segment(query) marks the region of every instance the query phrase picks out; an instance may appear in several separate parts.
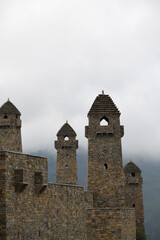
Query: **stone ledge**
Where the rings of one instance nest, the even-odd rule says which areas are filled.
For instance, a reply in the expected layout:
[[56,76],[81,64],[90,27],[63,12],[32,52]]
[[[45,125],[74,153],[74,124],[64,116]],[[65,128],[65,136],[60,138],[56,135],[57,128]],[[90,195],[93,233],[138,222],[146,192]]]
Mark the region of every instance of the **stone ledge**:
[[108,207],[104,208],[87,208],[87,210],[135,210],[135,208],[121,207]]
[[7,156],[7,153],[15,154],[19,155],[23,155],[37,158],[46,159],[48,158],[39,156],[36,155],[28,154],[20,152],[11,151],[5,150],[0,150],[0,155],[1,155],[5,156],[3,155]]
[[49,184],[54,185],[64,186],[73,187],[83,188],[84,190],[84,187],[82,186],[72,184],[68,184],[56,183],[49,182]]

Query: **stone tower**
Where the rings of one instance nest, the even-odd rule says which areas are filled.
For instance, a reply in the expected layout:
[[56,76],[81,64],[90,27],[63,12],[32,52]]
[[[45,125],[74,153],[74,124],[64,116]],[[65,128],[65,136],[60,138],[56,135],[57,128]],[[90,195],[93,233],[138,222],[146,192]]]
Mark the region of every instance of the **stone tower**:
[[[85,135],[88,139],[88,180],[87,178],[88,191],[93,192],[94,207],[120,207],[124,206],[124,176],[122,162],[121,143],[121,139],[124,134],[123,126],[120,126],[120,113],[118,109],[110,97],[102,92],[95,100],[88,114],[89,121],[89,125],[85,129]],[[105,122],[105,124],[102,123]]]
[[128,207],[133,207],[135,208],[136,218],[136,224],[137,230],[144,232],[144,217],[143,198],[142,186],[143,180],[141,175],[141,171],[133,162],[129,162],[124,168],[125,180],[125,197],[126,203],[124,204]]
[[66,122],[62,127],[57,134],[58,139],[55,142],[55,147],[57,150],[57,159],[56,178],[56,182],[59,183],[68,184],[72,184],[76,185],[78,184],[77,171],[77,167],[76,150],[78,147],[78,142],[76,139],[76,134],[72,127]]
[[20,117],[21,113],[19,111],[9,100],[1,106],[0,111],[0,150],[5,150],[18,152],[22,152],[21,133],[21,122]]

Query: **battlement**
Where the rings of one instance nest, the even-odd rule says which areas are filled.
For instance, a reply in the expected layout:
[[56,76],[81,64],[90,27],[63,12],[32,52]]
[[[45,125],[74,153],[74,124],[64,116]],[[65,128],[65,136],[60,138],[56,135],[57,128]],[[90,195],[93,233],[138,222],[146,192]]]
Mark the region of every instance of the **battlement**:
[[35,191],[41,192],[47,187],[48,181],[48,174],[47,159],[45,158],[35,156],[31,155],[25,154],[9,151],[0,151],[0,164],[2,159],[4,160],[4,166],[3,166],[6,172],[6,182],[9,186],[10,184],[10,189],[15,192],[19,193],[23,192],[26,188],[29,188],[34,186]]

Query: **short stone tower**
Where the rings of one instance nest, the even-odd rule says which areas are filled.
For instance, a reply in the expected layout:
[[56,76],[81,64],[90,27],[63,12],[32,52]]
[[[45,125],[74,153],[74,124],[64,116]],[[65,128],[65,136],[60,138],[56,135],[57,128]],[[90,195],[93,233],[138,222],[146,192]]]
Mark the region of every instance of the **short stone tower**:
[[124,133],[123,126],[120,126],[120,113],[118,109],[110,97],[102,92],[95,100],[88,114],[89,121],[89,125],[85,129],[85,135],[88,139],[88,191],[93,191],[94,207],[120,207],[124,206],[124,176],[122,162],[121,143],[121,139]]
[[9,100],[1,106],[3,107],[0,108],[0,150],[5,150],[18,152],[22,152],[21,132],[21,122],[20,117],[21,113],[19,111]]
[[78,147],[78,142],[76,139],[76,134],[72,127],[66,122],[62,127],[57,134],[58,139],[55,142],[55,147],[57,150],[57,159],[56,178],[56,182],[59,183],[68,184],[72,184],[76,185],[78,184],[77,171],[77,167],[76,150]]
[[125,195],[126,202],[126,206],[132,208],[130,207],[134,207],[135,208],[136,218],[136,224],[137,230],[144,232],[144,217],[143,198],[142,186],[143,180],[141,175],[141,171],[136,165],[136,164],[131,161],[124,167],[125,179],[125,187],[126,197]]

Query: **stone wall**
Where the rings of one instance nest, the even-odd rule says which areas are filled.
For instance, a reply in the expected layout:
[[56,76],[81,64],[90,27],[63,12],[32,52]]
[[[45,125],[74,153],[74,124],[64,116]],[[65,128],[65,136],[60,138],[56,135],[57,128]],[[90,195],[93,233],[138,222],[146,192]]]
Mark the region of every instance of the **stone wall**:
[[5,185],[6,175],[5,158],[5,152],[0,152],[0,239],[2,240],[6,240],[6,192]]
[[136,223],[137,229],[143,232],[145,232],[144,225],[144,216],[143,197],[142,186],[143,180],[141,175],[141,171],[133,162],[129,162],[124,168],[125,178],[125,205],[128,207],[133,207],[135,208],[136,218]]
[[56,179],[57,184],[58,183],[69,184],[78,184],[77,169],[77,165],[76,150],[78,143],[78,141],[73,140],[70,140],[66,141],[59,141],[61,142],[56,141],[57,157]]
[[87,216],[86,220],[87,232],[87,240],[95,240],[99,239],[104,240],[136,240],[135,216],[135,214],[134,209],[118,208],[104,208],[100,209],[90,208],[92,209],[87,209]]
[[[49,239],[62,240],[71,239],[84,240],[86,239],[85,220],[85,210],[86,206],[85,199],[86,196],[83,188],[73,185],[53,184],[47,183],[47,159],[33,156],[9,152],[5,155],[6,181],[6,203],[7,227],[6,232],[7,236],[7,240],[20,239],[26,240],[39,239]],[[36,173],[42,173],[37,175]]]
[[21,122],[20,117],[21,113],[19,111],[9,100],[3,104],[0,108],[0,150],[22,152],[21,133]]
[[9,115],[7,119],[4,119],[4,117],[1,113],[0,115],[0,150],[6,150],[11,151],[22,152],[21,134],[21,129],[20,131],[21,125],[21,121],[18,117],[18,119],[16,119],[16,115],[12,114]]
[[[85,135],[88,139],[88,175],[87,184],[88,190],[94,192],[94,207],[100,207],[98,208],[107,207],[124,207],[124,176],[122,162],[121,139],[123,135],[123,126],[120,126],[120,122],[119,118],[120,114],[113,102],[108,95],[99,95],[94,102],[90,110],[88,115],[89,121],[89,125],[85,129]],[[106,125],[102,126],[100,125],[102,119],[106,120]]]
[[55,140],[55,147],[57,150],[57,160],[56,177],[56,181],[57,183],[70,184],[78,184],[77,167],[77,163],[76,150],[78,147],[78,142],[76,139],[76,134],[72,127],[67,123],[65,123],[58,132],[57,135],[58,138],[56,142]]

